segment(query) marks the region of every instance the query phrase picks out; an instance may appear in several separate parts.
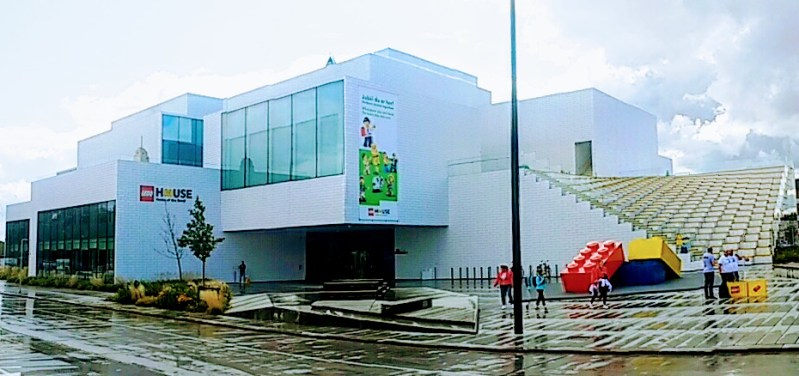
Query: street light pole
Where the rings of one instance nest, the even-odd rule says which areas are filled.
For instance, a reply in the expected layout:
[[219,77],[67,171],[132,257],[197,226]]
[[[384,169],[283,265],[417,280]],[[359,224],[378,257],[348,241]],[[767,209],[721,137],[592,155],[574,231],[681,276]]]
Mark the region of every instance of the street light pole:
[[516,68],[516,33],[515,10],[515,0],[511,0],[510,8],[511,22],[511,68],[512,82],[511,105],[511,192],[512,218],[512,252],[513,292],[514,334],[523,334],[522,301],[522,277],[520,235],[519,190],[519,163],[518,130],[518,110]]
[[20,239],[20,240],[19,257],[19,261],[18,266],[21,270],[23,266],[24,244],[26,243],[30,240],[26,238],[25,238]]

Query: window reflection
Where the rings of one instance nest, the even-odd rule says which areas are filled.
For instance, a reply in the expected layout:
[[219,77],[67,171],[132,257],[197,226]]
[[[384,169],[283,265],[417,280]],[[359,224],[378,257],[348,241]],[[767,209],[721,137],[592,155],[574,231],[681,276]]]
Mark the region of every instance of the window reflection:
[[222,189],[233,189],[294,180],[301,180],[344,173],[343,81],[338,81],[281,98],[274,99],[234,111],[222,114]]
[[110,201],[74,207],[38,212],[37,239],[37,274],[41,276],[50,275],[76,275],[83,278],[96,277],[105,277],[113,279],[114,265],[115,201]]
[[170,115],[162,115],[162,163],[167,164],[171,164],[202,167],[203,163],[202,153],[203,141],[203,124],[202,120]]

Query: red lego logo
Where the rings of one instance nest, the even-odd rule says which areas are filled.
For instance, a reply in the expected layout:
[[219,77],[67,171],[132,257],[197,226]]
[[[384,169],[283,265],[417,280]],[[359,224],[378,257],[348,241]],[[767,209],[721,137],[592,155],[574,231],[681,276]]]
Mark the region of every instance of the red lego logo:
[[154,190],[154,186],[142,186],[144,185],[140,186],[140,201],[143,202],[153,202],[155,194]]

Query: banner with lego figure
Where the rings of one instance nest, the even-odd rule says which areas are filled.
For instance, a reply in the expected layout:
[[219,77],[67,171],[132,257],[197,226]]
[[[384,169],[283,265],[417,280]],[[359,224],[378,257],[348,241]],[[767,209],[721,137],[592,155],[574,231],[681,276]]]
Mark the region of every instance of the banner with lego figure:
[[399,173],[398,175],[399,155],[397,148],[397,131],[396,110],[397,101],[395,95],[372,89],[361,87],[360,92],[360,100],[359,133],[360,137],[359,154],[359,219],[371,221],[398,221]]

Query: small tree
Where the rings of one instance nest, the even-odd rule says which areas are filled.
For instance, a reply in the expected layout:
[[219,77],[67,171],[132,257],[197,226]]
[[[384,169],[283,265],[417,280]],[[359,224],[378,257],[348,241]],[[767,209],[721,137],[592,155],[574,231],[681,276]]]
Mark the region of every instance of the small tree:
[[202,265],[202,276],[203,286],[205,283],[206,260],[214,250],[218,243],[222,242],[225,238],[215,238],[213,232],[213,225],[206,222],[204,213],[205,207],[198,196],[195,200],[194,207],[189,211],[192,218],[178,240],[179,247],[188,247],[196,258],[201,259]]
[[186,252],[185,248],[179,245],[175,225],[175,216],[170,213],[166,201],[164,204],[164,216],[162,219],[163,225],[161,234],[162,240],[164,244],[163,248],[155,248],[156,252],[166,257],[174,259],[177,261],[178,274],[179,279],[182,280],[182,268],[181,259],[185,256]]

